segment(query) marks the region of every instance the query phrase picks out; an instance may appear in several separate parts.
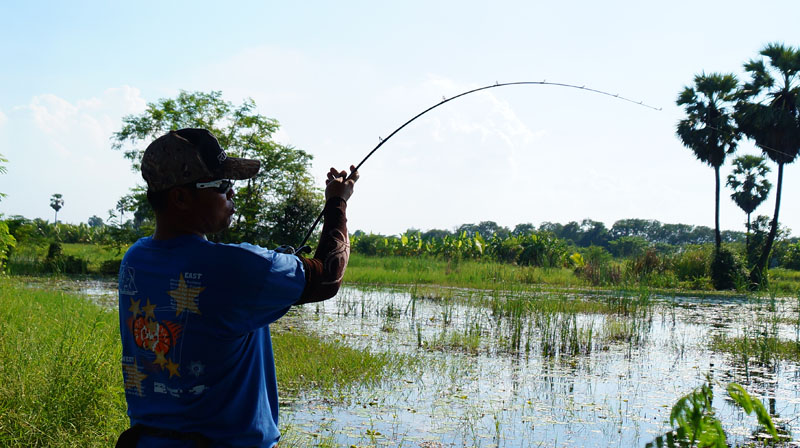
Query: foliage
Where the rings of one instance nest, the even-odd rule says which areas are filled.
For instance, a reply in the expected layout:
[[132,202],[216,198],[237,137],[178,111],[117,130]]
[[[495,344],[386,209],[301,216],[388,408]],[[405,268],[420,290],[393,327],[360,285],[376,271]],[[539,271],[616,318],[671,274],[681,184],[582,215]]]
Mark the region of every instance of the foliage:
[[[231,156],[261,160],[261,171],[254,178],[243,181],[236,188],[236,211],[231,228],[213,238],[226,241],[248,241],[266,246],[285,243],[297,243],[286,238],[294,238],[300,233],[298,229],[307,229],[317,215],[310,210],[320,204],[321,193],[314,187],[309,168],[312,156],[304,151],[277,143],[271,138],[279,128],[278,121],[256,113],[256,103],[250,98],[239,105],[223,100],[221,92],[213,91],[209,93],[181,91],[176,98],[162,99],[155,103],[149,103],[145,112],[137,116],[125,116],[121,130],[114,134],[112,148],[122,151],[131,164],[133,170],[138,172],[145,145],[170,130],[188,127],[208,128],[217,138],[220,144]],[[130,210],[133,206],[137,227],[152,218],[152,212],[143,197],[143,188],[133,190],[123,201],[120,208]]]
[[[637,236],[643,238],[652,244],[684,245],[709,243],[715,241],[714,229],[704,226],[695,226],[684,224],[670,224],[662,223],[656,220],[634,219],[623,219],[615,222],[609,231],[609,236],[612,241],[625,236]],[[721,232],[723,242],[745,241],[745,234],[741,232]]]
[[667,262],[659,256],[655,249],[651,248],[641,253],[632,259],[629,265],[630,272],[636,277],[641,280],[656,274],[663,273],[668,267]]
[[595,286],[608,286],[618,284],[622,281],[622,271],[619,265],[614,263],[610,253],[600,246],[591,246],[581,251],[583,266],[576,267],[575,271],[578,276],[584,278],[591,284]]
[[322,392],[334,397],[333,391],[340,397],[344,396],[342,388],[379,383],[390,371],[399,374],[413,365],[415,360],[406,356],[388,353],[374,353],[349,347],[337,342],[325,341],[307,333],[290,328],[286,328],[279,325],[272,335],[277,373],[279,379],[280,396],[294,396],[309,391]]
[[572,221],[564,225],[558,223],[544,222],[539,227],[539,232],[547,232],[551,233],[557,237],[571,242],[576,245],[581,247],[598,246],[607,246],[610,236],[608,230],[602,222],[592,220],[587,218],[580,222]]
[[[726,435],[713,407],[713,386],[709,375],[707,383],[680,398],[673,406],[670,415],[670,424],[676,428],[663,435],[658,436],[654,441],[647,444],[647,448],[667,446],[672,447],[727,448]],[[768,431],[773,440],[781,440],[770,416],[761,402],[751,397],[743,387],[735,383],[730,383],[726,389],[728,395],[746,414],[750,415],[755,411],[759,424]]]
[[101,217],[94,215],[88,219],[87,224],[90,228],[95,228],[102,227],[105,225]]
[[751,79],[742,87],[735,115],[738,127],[748,138],[752,139],[767,157],[778,164],[778,179],[776,189],[775,208],[768,235],[757,261],[751,268],[751,280],[755,285],[765,286],[767,279],[765,275],[772,246],[778,232],[779,216],[783,178],[784,165],[795,160],[800,150],[800,49],[777,43],[770,43],[760,51],[761,59],[754,59],[745,64],[745,70],[751,75]]
[[[771,223],[769,217],[760,215],[752,221],[751,226],[752,233],[749,239],[749,244],[746,250],[747,264],[751,269],[759,263],[760,256],[766,245],[771,231]],[[784,239],[789,231],[785,228],[778,228],[771,251],[768,257],[767,266],[769,268],[778,266],[784,253],[788,248],[788,242]]]
[[713,250],[709,245],[692,245],[684,248],[678,253],[671,257],[671,266],[674,273],[680,281],[693,281],[710,275],[710,266]]
[[0,411],[1,445],[12,447],[103,447],[112,446],[116,437],[128,424],[119,362],[120,352],[117,315],[101,309],[85,300],[57,292],[21,288],[22,282],[0,277],[0,345]]
[[646,239],[640,236],[622,236],[617,239],[609,241],[609,251],[615,256],[621,258],[634,257],[640,255],[647,249],[650,244]]
[[0,220],[0,272],[4,271],[6,262],[10,255],[16,245],[16,240],[13,235],[9,232],[9,228],[6,222]]
[[736,255],[729,249],[724,246],[715,251],[710,268],[711,279],[716,290],[724,290],[737,289],[737,286],[742,285],[746,283],[747,274],[742,263]]
[[781,265],[789,269],[796,270],[800,271],[800,241],[799,241],[792,244],[788,245],[787,250],[782,261]]
[[747,215],[748,221],[748,225],[747,229],[749,234],[750,215],[767,197],[772,186],[770,182],[766,179],[766,175],[770,170],[766,164],[764,158],[751,155],[742,155],[733,160],[734,169],[727,179],[726,185],[735,191],[730,195],[734,201]]
[[88,260],[76,256],[63,254],[62,244],[54,242],[49,245],[47,256],[44,260],[44,272],[60,274],[86,274],[88,271]]
[[561,267],[567,263],[567,246],[565,242],[546,232],[537,232],[516,236],[509,234],[504,238],[498,234],[493,234],[491,238],[486,239],[479,233],[469,234],[466,229],[455,235],[445,234],[440,238],[434,237],[425,238],[421,232],[410,230],[399,236],[387,236],[361,233],[357,232],[351,238],[351,247],[353,252],[366,255],[391,256],[412,256],[427,255],[448,260],[477,259],[519,264],[524,266]]

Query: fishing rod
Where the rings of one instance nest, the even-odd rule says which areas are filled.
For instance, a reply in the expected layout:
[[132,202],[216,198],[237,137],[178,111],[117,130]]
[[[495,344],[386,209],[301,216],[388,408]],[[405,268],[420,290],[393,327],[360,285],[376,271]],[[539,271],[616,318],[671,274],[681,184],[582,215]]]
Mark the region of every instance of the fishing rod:
[[[577,85],[565,83],[553,82],[544,81],[522,81],[501,83],[497,82],[493,84],[469,90],[449,98],[444,97],[443,100],[429,107],[416,115],[397,128],[385,138],[379,137],[379,142],[356,166],[354,171],[357,171],[373,154],[391,138],[401,130],[420,117],[444,104],[461,97],[480,91],[501,87],[517,85],[543,85],[570,88],[586,91],[603,95],[635,104],[644,107],[658,111],[663,110],[659,107],[656,107],[646,104],[642,101],[636,101],[619,95],[596,89],[586,87],[585,85]],[[295,254],[306,253],[310,253],[311,249],[306,244],[316,227],[324,215],[321,211],[296,250],[290,246],[281,246],[279,250]]]

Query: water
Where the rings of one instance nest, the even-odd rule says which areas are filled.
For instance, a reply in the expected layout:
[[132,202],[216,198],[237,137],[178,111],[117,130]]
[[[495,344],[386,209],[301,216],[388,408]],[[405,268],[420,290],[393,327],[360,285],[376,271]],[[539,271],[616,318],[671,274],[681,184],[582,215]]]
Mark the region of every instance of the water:
[[[446,298],[413,299],[410,288],[377,289],[343,288],[335,299],[294,309],[275,326],[292,325],[358,349],[406,354],[419,360],[418,365],[400,376],[392,376],[376,386],[342,390],[335,398],[312,392],[293,400],[284,399],[280,417],[287,437],[282,446],[309,446],[320,442],[340,446],[467,447],[596,446],[623,447],[642,446],[669,429],[668,418],[674,401],[705,382],[708,374],[714,383],[714,406],[732,445],[747,444],[756,426],[756,420],[727,401],[724,386],[733,381],[743,385],[753,396],[762,400],[779,424],[796,437],[800,428],[800,369],[796,362],[777,362],[767,367],[750,364],[746,368],[735,357],[711,351],[708,344],[715,334],[739,335],[745,325],[755,328],[773,321],[782,339],[797,340],[798,299],[773,299],[670,297],[655,298],[639,317],[610,317],[604,314],[578,313],[573,325],[594,331],[590,354],[542,356],[543,332],[530,317],[516,320],[519,342],[512,344],[515,321],[486,305],[491,301],[507,299],[469,290],[448,290]],[[66,281],[60,288],[83,294],[105,306],[116,306],[115,283]],[[638,323],[635,331],[626,338],[607,340],[603,336],[611,320]],[[599,301],[607,299],[608,293],[571,293],[570,298]],[[469,342],[458,336],[478,335]]]
[[[708,374],[716,384],[714,405],[729,437],[729,443],[744,444],[756,426],[755,416],[747,416],[725,399],[724,386],[735,380],[774,411],[777,420],[795,435],[800,427],[796,417],[800,408],[799,376],[797,363],[779,362],[771,368],[748,367],[747,373],[729,356],[709,351],[709,342],[714,334],[737,335],[744,319],[783,316],[780,335],[794,338],[796,327],[787,322],[797,317],[797,299],[779,300],[771,306],[745,299],[665,298],[657,301],[639,329],[639,339],[620,342],[595,340],[590,355],[542,357],[537,329],[526,325],[519,351],[505,349],[510,321],[499,318],[472,296],[480,293],[464,291],[449,300],[413,300],[408,290],[364,290],[345,288],[336,299],[298,309],[286,318],[318,334],[361,349],[404,353],[421,359],[419,370],[384,382],[378,387],[355,390],[341,402],[311,393],[281,411],[297,433],[310,435],[308,440],[334,440],[337,446],[417,446],[421,447],[642,446],[667,430],[670,410],[677,399],[704,383]],[[447,335],[468,333],[470,328],[480,328],[479,348],[466,350],[458,346],[443,347],[425,342],[447,339]],[[600,340],[607,315],[581,314],[577,319],[578,327],[593,328]]]

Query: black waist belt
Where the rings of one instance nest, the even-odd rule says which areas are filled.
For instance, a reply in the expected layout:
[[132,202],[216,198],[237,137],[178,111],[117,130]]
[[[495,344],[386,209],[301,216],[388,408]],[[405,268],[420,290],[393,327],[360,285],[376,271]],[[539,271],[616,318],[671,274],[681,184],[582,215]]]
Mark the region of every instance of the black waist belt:
[[115,448],[136,448],[139,440],[142,435],[182,440],[193,441],[196,448],[211,448],[212,444],[212,440],[205,436],[197,432],[191,432],[189,433],[137,424],[123,432],[118,439]]

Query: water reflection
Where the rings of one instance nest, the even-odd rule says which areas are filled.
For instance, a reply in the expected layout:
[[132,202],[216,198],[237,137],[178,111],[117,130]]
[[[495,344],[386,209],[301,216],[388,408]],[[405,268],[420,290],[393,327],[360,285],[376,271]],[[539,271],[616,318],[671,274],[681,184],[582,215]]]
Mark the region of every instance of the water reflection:
[[[509,298],[458,289],[442,297],[415,297],[410,289],[346,289],[336,299],[293,312],[290,317],[317,334],[336,338],[353,347],[405,353],[422,359],[417,379],[392,379],[374,390],[356,390],[352,397],[370,397],[374,405],[357,398],[341,403],[328,403],[325,412],[295,404],[289,410],[291,423],[317,429],[334,417],[337,423],[326,432],[338,445],[435,446],[642,446],[667,429],[669,410],[676,399],[703,383],[707,372],[723,384],[736,380],[762,399],[776,415],[798,415],[800,400],[797,369],[794,363],[778,362],[768,371],[751,365],[748,377],[730,357],[708,350],[710,338],[715,334],[736,334],[745,314],[756,318],[767,313],[797,316],[796,301],[780,301],[768,306],[752,299],[678,298],[659,299],[643,308],[616,313],[550,313],[550,323],[538,322],[542,313],[526,315],[515,321],[514,311],[502,312],[486,303]],[[714,402],[732,443],[746,443],[756,422],[726,401],[723,389],[718,389]],[[550,354],[542,348],[551,331],[558,343],[581,340],[575,334],[592,329],[591,349],[581,354],[559,348]],[[780,334],[794,334],[794,327],[778,324]],[[609,300],[606,293],[603,297],[575,296],[575,300]],[[798,422],[789,420],[783,426],[796,434]],[[323,401],[323,397],[307,396],[303,402]],[[478,342],[469,338],[477,334]]]

